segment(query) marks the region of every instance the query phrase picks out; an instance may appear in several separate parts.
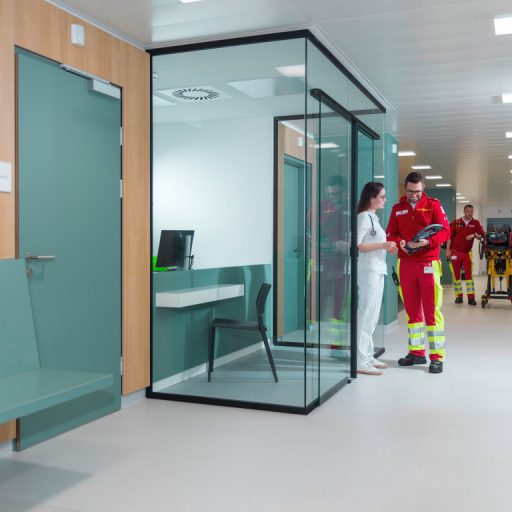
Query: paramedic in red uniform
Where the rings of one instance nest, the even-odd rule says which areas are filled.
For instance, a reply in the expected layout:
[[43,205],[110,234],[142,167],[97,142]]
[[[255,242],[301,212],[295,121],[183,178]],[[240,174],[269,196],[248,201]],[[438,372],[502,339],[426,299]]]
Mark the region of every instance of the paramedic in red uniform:
[[[430,373],[442,373],[445,353],[444,319],[441,310],[442,303],[440,247],[450,236],[449,223],[439,200],[427,196],[424,190],[424,180],[420,173],[412,172],[405,178],[405,195],[393,206],[386,232],[388,241],[394,241],[399,248],[399,258],[397,268],[400,284],[399,289],[408,319],[408,328],[409,336],[407,356],[398,360],[400,367],[426,363],[425,350],[425,331],[429,342],[430,356]],[[431,224],[443,224],[443,229],[427,239],[420,239],[417,243],[409,242],[419,231]],[[411,254],[406,247],[407,242],[410,248],[420,248]]]
[[451,236],[446,245],[446,255],[449,260],[454,278],[455,299],[455,303],[459,304],[463,302],[463,294],[461,278],[461,270],[464,269],[465,279],[469,305],[476,306],[474,282],[472,278],[472,248],[475,237],[479,240],[485,233],[479,221],[473,218],[474,207],[468,204],[464,208],[464,217],[455,220],[450,224]]

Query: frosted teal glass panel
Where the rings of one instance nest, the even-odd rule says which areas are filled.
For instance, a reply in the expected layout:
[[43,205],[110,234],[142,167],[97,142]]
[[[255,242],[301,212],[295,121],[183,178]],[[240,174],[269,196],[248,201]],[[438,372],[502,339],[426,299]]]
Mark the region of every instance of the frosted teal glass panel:
[[89,80],[62,70],[57,64],[20,50],[18,57],[19,233],[19,255],[55,255],[56,261],[35,262],[30,265],[33,272],[29,285],[41,366],[113,374],[115,383],[111,388],[21,419],[21,445],[25,447],[118,409],[120,405],[121,302],[121,208],[120,193],[121,154],[120,141],[121,105],[119,100],[89,91]]

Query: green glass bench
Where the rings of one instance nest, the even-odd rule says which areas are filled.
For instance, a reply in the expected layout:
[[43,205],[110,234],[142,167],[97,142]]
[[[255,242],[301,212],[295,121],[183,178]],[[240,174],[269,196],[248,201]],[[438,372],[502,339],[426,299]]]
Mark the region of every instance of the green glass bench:
[[41,367],[38,350],[24,260],[0,260],[0,424],[42,410],[105,388],[113,386],[113,376],[109,374],[92,373],[59,368]]

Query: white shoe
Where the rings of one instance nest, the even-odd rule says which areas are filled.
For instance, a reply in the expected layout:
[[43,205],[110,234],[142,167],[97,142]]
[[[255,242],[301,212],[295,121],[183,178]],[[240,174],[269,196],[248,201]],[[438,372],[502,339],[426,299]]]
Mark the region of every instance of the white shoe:
[[359,374],[374,375],[382,375],[383,372],[379,369],[375,367],[371,364],[369,363],[363,363],[357,370],[358,375]]
[[372,358],[372,364],[375,368],[382,369],[388,368],[388,365],[385,363],[375,358]]

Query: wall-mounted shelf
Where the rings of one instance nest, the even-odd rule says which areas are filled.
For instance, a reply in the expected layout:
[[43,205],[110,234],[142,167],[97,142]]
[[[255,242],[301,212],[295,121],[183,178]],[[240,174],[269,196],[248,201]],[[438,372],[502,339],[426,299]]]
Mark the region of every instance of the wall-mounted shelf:
[[208,286],[156,293],[156,307],[167,308],[182,308],[195,305],[222,300],[244,296],[244,284],[229,284],[225,285]]

